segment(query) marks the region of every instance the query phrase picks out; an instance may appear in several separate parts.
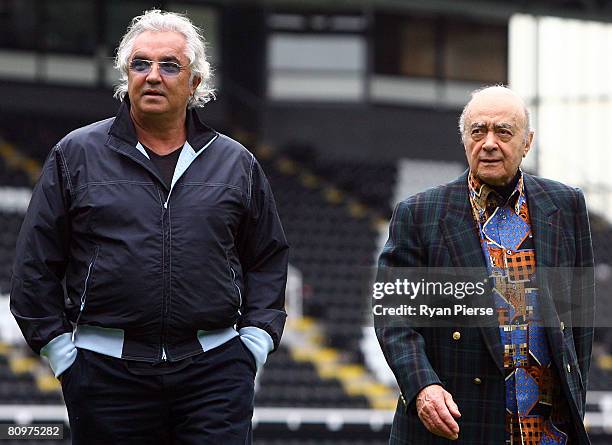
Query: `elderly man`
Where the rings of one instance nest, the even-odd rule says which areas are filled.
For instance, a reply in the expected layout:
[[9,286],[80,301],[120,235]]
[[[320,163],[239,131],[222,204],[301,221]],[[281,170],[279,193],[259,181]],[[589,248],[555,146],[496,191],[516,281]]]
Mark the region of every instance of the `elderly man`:
[[[584,198],[580,190],[524,173],[519,168],[533,141],[528,112],[521,98],[507,88],[495,85],[475,92],[460,117],[460,131],[470,169],[455,181],[410,197],[396,207],[390,225],[390,237],[380,257],[380,267],[450,267],[486,269],[492,283],[490,304],[498,315],[498,326],[448,327],[378,326],[376,330],[382,349],[400,387],[401,395],[393,424],[390,443],[422,445],[448,443],[449,439],[465,445],[518,444],[589,444],[583,421],[593,332],[592,325],[594,291],[593,260],[588,217]],[[552,269],[568,268],[559,281],[544,271]]]
[[250,444],[255,373],[279,344],[285,320],[284,296],[289,251],[268,182],[256,158],[240,144],[204,125],[195,110],[212,98],[209,66],[201,33],[185,16],[152,10],[134,19],[120,44],[115,64],[123,76],[115,94],[122,100],[117,116],[73,131],[54,147],[45,163],[20,232],[12,280],[11,309],[32,349],[48,358],[55,375],[60,378],[70,420],[73,443],[102,444],[207,443]]

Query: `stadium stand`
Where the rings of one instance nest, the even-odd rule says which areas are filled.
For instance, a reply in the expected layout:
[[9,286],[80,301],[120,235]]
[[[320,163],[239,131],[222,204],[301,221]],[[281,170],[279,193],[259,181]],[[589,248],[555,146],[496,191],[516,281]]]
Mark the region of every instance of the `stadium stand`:
[[367,401],[362,398],[355,400],[347,396],[339,382],[334,379],[322,380],[312,363],[305,362],[298,362],[292,358],[285,347],[281,347],[277,352],[270,357],[270,362],[263,373],[259,382],[263,390],[258,392],[256,399],[257,406],[290,407],[298,405],[305,407],[344,408],[367,407]]
[[358,200],[379,214],[386,219],[390,218],[392,209],[390,197],[395,185],[397,166],[391,162],[379,161],[374,164],[358,161],[336,160],[323,157],[307,146],[290,144],[282,149],[282,153],[298,165],[302,171],[306,170],[320,178],[324,178],[339,190]]
[[10,287],[10,273],[14,256],[14,249],[17,236],[23,215],[19,213],[0,212],[0,226],[3,228],[0,232],[0,294],[8,294]]
[[331,345],[353,351],[358,351],[357,343],[360,335],[360,324],[363,319],[366,301],[360,294],[360,275],[373,265],[376,234],[371,222],[361,210],[358,203],[347,204],[342,192],[330,185],[324,184],[313,174],[302,170],[289,159],[281,159],[273,166],[264,164],[277,199],[279,209],[289,241],[292,247],[291,262],[301,270],[305,281],[311,289],[304,301],[305,313],[326,321],[325,326],[330,338],[334,339]]

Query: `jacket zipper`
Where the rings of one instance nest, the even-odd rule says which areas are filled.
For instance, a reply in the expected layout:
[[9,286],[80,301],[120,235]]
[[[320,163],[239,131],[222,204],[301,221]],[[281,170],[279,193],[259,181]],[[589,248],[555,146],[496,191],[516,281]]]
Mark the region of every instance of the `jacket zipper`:
[[[169,308],[169,304],[167,301],[166,291],[169,292],[169,286],[166,290],[166,278],[164,273],[165,271],[165,248],[166,250],[164,219],[169,204],[169,200],[175,184],[173,176],[173,181],[170,186],[166,200],[164,201],[158,189],[158,193],[162,206],[162,232],[163,236],[162,241],[162,249],[164,257],[162,263],[163,270],[162,275],[164,281],[163,286],[163,307],[162,328],[161,351],[161,361],[163,362],[167,361],[166,344],[165,345],[166,333],[166,319]],[[216,134],[203,148],[198,151],[198,156],[219,137]],[[186,169],[175,179],[178,180],[186,170]],[[194,157],[191,162],[195,159]]]
[[166,280],[165,273],[165,250],[166,246],[165,237],[165,228],[164,219],[167,207],[167,199],[165,203],[159,189],[157,187],[158,195],[160,200],[162,215],[161,213],[162,227],[162,293],[163,297],[161,339],[161,361],[163,362],[167,361],[166,347],[165,342],[166,316],[167,309],[165,281]]
[[[83,291],[80,298],[80,304],[79,313],[76,320],[75,324],[78,330],[79,323],[86,304],[87,290],[92,271],[100,248],[96,245],[94,253],[89,263],[86,276],[85,278]],[[76,330],[76,328],[73,332],[72,339],[74,343],[74,338]]]

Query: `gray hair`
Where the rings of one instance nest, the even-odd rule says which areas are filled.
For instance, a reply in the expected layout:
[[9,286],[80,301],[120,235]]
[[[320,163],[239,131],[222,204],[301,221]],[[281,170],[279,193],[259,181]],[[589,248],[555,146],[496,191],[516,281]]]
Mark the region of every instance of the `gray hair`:
[[133,48],[134,40],[141,34],[148,31],[155,32],[162,32],[169,31],[181,33],[186,38],[186,48],[185,55],[189,60],[189,66],[191,70],[190,84],[197,76],[201,81],[188,102],[188,108],[197,107],[202,107],[208,102],[216,98],[211,84],[212,76],[212,70],[206,55],[205,41],[200,29],[195,26],[185,15],[153,9],[132,19],[130,26],[120,42],[114,64],[120,75],[120,79],[115,88],[114,97],[122,101],[128,92],[128,80],[129,58]]
[[[470,99],[463,109],[458,122],[458,127],[461,139],[463,142],[465,137],[465,121],[469,107],[472,101],[477,94],[489,89],[500,89],[513,95],[522,100],[519,95],[508,87],[502,84],[497,84],[479,88],[471,92]],[[524,141],[526,142],[529,135],[532,131],[530,113],[526,105],[524,105],[523,108],[525,120],[525,128]]]

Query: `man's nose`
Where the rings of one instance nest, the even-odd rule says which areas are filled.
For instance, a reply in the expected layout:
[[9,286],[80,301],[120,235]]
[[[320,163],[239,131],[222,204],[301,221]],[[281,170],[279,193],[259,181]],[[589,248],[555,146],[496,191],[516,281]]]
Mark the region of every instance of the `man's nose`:
[[497,148],[497,139],[495,133],[492,131],[488,131],[485,138],[483,145],[483,149],[489,151],[493,150]]
[[149,72],[146,79],[148,83],[159,83],[161,80],[161,75],[159,71],[159,64],[155,63],[153,63]]

